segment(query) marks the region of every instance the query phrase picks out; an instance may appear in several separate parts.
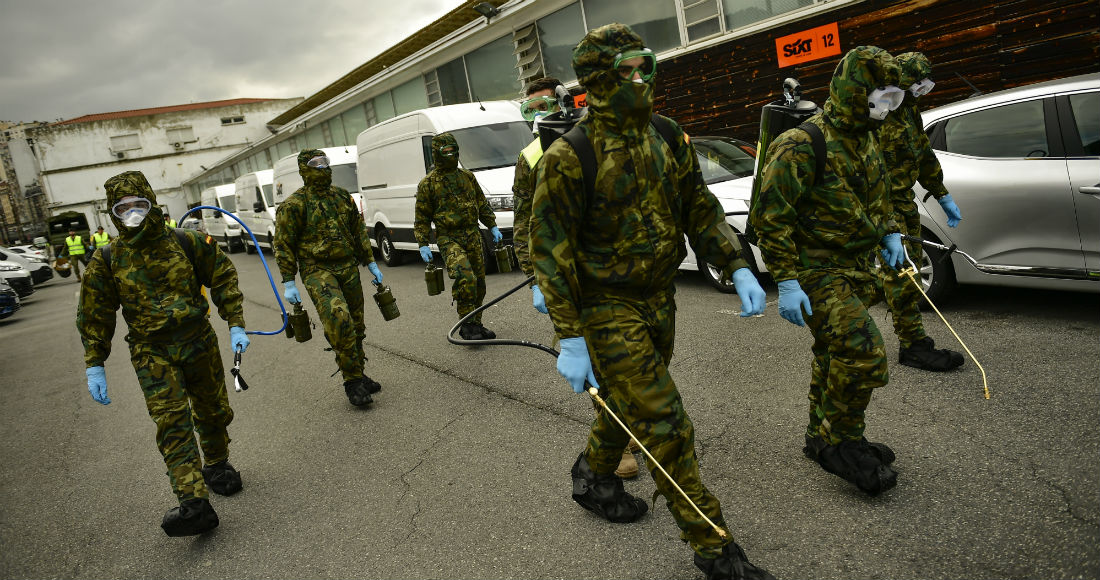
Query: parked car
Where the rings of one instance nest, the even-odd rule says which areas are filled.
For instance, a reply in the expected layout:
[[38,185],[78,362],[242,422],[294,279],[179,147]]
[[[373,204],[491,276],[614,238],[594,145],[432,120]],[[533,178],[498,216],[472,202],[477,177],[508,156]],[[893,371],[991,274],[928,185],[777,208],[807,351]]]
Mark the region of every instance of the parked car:
[[16,246],[10,246],[8,249],[15,253],[22,255],[33,255],[48,261],[48,258],[45,247],[41,248],[31,245],[18,245]]
[[21,308],[20,300],[17,292],[1,278],[0,281],[0,319],[8,318]]
[[4,281],[15,290],[21,299],[26,297],[34,292],[33,281],[30,273],[19,264],[11,261],[0,261],[0,280]]
[[202,205],[222,208],[225,212],[208,209],[202,210],[203,230],[225,247],[227,252],[232,253],[244,249],[241,224],[224,213],[228,212],[235,215],[237,211],[235,188],[234,184],[224,184],[204,189],[200,194],[200,200]]
[[939,260],[943,252],[928,248],[922,257],[921,272],[926,291],[934,301],[948,295],[957,283],[980,284],[1100,292],[1100,72],[982,95],[924,112],[923,121],[943,170],[945,186],[959,206],[963,219],[957,228],[947,228],[944,213],[934,199],[924,200],[926,191],[918,185],[915,190],[921,216],[922,236],[949,246],[954,245],[974,259],[974,264],[958,253],[953,253],[950,260]]
[[34,255],[17,253],[7,248],[0,248],[0,261],[14,262],[30,273],[33,284],[39,284],[52,279],[54,274],[53,270],[49,265],[48,260]]
[[189,229],[196,231],[205,233],[203,229],[203,223],[201,219],[194,217],[190,216],[183,220],[179,225],[180,228]]
[[[744,256],[753,270],[758,273],[766,270],[758,249],[747,242],[743,237],[746,225],[755,161],[755,147],[743,141],[727,137],[701,136],[690,138],[696,150],[704,180],[710,190],[718,199],[726,213],[726,220],[738,235],[743,248],[751,248],[751,253]],[[699,270],[711,285],[723,292],[732,293],[736,290],[729,279],[721,280],[720,270],[698,259],[689,245],[687,255],[679,267],[683,270]]]

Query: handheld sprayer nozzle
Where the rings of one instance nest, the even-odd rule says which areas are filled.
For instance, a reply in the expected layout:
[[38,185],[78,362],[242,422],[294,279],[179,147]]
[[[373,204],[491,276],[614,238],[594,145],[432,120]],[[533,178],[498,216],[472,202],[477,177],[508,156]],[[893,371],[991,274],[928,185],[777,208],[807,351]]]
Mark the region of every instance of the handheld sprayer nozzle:
[[783,82],[783,94],[788,106],[798,103],[800,101],[802,89],[798,79],[788,77]]

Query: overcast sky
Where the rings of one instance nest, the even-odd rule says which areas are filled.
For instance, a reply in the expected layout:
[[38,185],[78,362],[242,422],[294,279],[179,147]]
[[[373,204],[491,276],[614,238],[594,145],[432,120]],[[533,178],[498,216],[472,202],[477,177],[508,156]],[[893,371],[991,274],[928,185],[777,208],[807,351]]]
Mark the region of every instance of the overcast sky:
[[167,0],[0,0],[0,121],[50,121],[96,113],[244,97],[279,98],[310,95],[461,4],[462,0],[227,0],[191,1]]

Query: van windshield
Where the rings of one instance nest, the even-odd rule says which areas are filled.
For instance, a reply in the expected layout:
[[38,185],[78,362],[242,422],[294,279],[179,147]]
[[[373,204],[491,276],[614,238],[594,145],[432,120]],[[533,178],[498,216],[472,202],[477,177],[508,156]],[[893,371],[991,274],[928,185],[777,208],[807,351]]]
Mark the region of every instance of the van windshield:
[[236,212],[236,199],[234,195],[227,195],[218,198],[218,206],[225,210],[229,212]]
[[352,193],[359,191],[355,163],[348,163],[331,166],[332,172],[332,185],[343,189]]
[[466,169],[472,171],[512,166],[516,164],[519,152],[534,139],[529,125],[523,121],[509,122],[478,126],[450,131],[459,144],[459,156],[461,165]]

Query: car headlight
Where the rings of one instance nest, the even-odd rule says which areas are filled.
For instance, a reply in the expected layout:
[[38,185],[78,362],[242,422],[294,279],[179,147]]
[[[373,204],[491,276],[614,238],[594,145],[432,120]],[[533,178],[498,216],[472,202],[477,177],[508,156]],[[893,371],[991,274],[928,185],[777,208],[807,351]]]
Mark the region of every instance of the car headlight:
[[492,197],[488,198],[489,206],[495,211],[509,211],[514,209],[513,196],[508,195],[506,196]]
[[18,266],[2,265],[0,265],[0,271],[10,272],[19,271],[21,268]]

